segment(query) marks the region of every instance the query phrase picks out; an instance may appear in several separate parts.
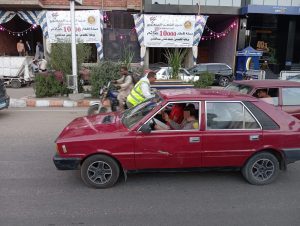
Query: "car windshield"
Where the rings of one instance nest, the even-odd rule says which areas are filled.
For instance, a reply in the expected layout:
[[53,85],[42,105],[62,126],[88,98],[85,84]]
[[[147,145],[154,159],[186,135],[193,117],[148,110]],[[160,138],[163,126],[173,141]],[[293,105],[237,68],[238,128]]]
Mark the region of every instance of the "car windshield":
[[225,90],[237,91],[238,92],[245,94],[249,94],[252,89],[251,87],[246,85],[234,83],[230,83],[226,88],[225,86]]
[[161,98],[153,98],[140,104],[123,112],[122,116],[122,122],[127,128],[131,128],[132,127],[137,123],[156,107],[158,105],[162,102],[163,99]]

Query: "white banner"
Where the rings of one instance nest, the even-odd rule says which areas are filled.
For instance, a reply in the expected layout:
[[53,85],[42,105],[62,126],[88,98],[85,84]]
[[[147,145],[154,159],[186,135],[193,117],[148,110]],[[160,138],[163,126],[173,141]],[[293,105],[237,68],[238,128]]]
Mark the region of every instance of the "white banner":
[[193,43],[195,20],[195,16],[191,15],[150,15],[144,14],[144,25],[145,23],[144,32],[144,42],[146,47],[192,47]]
[[[85,43],[101,43],[100,15],[99,10],[86,10],[84,11],[75,11],[75,20],[76,38],[76,42]],[[50,43],[71,42],[71,28],[70,11],[48,11],[46,15],[47,17],[47,21],[49,36]]]

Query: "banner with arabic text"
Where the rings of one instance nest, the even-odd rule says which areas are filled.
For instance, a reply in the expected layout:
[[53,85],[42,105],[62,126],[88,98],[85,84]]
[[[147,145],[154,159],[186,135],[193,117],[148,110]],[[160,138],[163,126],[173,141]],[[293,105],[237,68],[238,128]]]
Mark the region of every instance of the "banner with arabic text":
[[[86,10],[82,11],[75,11],[75,22],[76,38],[76,42],[85,43],[101,43],[101,36],[100,19],[101,13],[100,15],[99,10]],[[70,11],[48,11],[46,17],[47,15],[47,20],[49,36],[50,43],[71,42],[71,28]]]
[[193,42],[195,27],[195,16],[193,15],[150,15],[144,14],[144,45],[147,47],[193,47]]

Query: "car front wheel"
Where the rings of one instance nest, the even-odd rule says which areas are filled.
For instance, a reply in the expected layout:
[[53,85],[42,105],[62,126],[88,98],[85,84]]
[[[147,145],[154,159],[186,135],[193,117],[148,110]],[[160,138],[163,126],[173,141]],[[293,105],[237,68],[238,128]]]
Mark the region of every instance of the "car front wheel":
[[250,158],[246,164],[244,166],[242,170],[242,173],[245,178],[250,184],[259,185],[263,185],[268,184],[274,181],[277,177],[279,173],[279,162],[278,160],[273,154],[265,152],[262,152],[257,154]]
[[230,81],[228,77],[224,76],[220,77],[219,81],[219,85],[223,87],[226,87],[229,83]]
[[116,161],[110,157],[105,155],[95,155],[86,159],[83,163],[81,167],[81,177],[84,182],[89,186],[90,186],[94,188],[105,188],[112,187],[117,181],[119,177],[120,171],[120,169]]

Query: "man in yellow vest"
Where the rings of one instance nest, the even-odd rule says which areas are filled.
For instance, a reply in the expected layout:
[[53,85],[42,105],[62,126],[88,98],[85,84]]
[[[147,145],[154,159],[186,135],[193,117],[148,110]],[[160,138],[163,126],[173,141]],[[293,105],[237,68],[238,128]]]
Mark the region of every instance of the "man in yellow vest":
[[150,89],[150,84],[152,84],[155,82],[156,78],[156,73],[152,71],[151,71],[146,75],[148,76],[144,76],[139,82],[138,81],[135,85],[128,96],[127,99],[126,103],[128,108],[131,108],[146,100],[154,97],[156,95],[151,94]]

